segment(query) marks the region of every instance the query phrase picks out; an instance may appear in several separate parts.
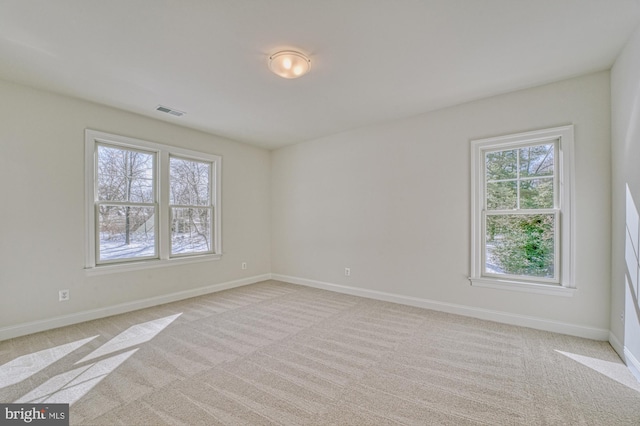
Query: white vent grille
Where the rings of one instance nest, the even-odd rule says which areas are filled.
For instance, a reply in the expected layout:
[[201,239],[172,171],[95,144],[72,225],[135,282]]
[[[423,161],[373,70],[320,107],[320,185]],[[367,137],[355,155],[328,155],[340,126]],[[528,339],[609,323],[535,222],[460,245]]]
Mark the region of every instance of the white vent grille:
[[182,116],[186,113],[185,112],[173,109],[165,106],[160,105],[159,104],[155,110],[159,111],[173,115],[178,117]]

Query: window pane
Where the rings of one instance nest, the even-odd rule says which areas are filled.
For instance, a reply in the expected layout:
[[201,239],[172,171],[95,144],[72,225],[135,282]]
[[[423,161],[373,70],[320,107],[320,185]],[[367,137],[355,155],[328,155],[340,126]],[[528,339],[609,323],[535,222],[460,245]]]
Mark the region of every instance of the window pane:
[[211,252],[211,208],[172,208],[171,241],[171,254],[183,254],[203,252]]
[[517,149],[512,150],[509,150],[487,153],[485,158],[486,164],[486,181],[517,178]]
[[555,214],[538,214],[534,215],[486,215],[485,273],[514,275],[547,278],[554,278],[554,256]]
[[516,181],[508,181],[504,182],[493,182],[487,183],[487,210],[502,210],[515,209],[517,206],[517,194]]
[[185,205],[206,206],[210,204],[210,191],[209,187],[210,181],[211,167],[210,163],[201,162],[171,157],[170,162],[170,204],[177,205]]
[[540,209],[553,208],[554,206],[553,178],[532,179],[520,181],[520,209]]
[[547,144],[543,145],[532,146],[519,149],[520,161],[520,177],[541,176],[548,176],[554,174],[554,144]]
[[129,259],[134,258],[156,256],[154,207],[137,207],[100,205],[99,210],[99,260]]
[[155,154],[98,145],[98,199],[102,201],[125,201],[149,203],[154,202],[153,185],[154,172],[153,167]]

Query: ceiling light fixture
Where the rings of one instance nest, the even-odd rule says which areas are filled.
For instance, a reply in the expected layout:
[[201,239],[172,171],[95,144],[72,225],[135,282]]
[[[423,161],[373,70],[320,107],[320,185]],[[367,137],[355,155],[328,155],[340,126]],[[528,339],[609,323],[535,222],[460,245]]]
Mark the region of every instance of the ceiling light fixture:
[[269,69],[278,76],[289,79],[297,78],[302,76],[309,72],[310,68],[310,59],[302,53],[295,51],[281,51],[274,54],[269,57]]

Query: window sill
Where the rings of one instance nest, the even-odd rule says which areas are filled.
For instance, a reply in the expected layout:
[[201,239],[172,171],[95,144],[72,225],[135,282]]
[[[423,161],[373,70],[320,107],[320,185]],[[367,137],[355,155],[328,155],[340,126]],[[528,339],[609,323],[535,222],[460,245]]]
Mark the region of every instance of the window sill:
[[550,295],[566,297],[572,297],[577,290],[576,289],[552,284],[540,284],[505,280],[485,278],[479,278],[469,277],[472,286],[479,287],[506,290],[530,293]]
[[156,259],[137,262],[132,262],[100,265],[92,267],[87,267],[84,269],[87,276],[94,276],[115,273],[153,269],[162,267],[173,266],[219,260],[222,255],[220,254],[209,254],[206,255],[182,257],[167,259]]

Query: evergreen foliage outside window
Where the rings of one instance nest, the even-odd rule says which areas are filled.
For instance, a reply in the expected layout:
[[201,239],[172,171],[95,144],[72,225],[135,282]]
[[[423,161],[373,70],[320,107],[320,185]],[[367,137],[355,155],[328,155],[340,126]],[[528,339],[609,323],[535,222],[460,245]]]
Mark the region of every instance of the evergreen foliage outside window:
[[486,206],[484,218],[485,236],[484,257],[485,261],[484,274],[542,277],[549,279],[555,279],[556,226],[555,219],[557,211],[555,207],[555,159],[556,142],[505,150],[485,152],[485,176]]
[[571,221],[571,160],[573,149],[573,126],[559,128],[480,140],[472,142],[472,205],[473,209],[472,268],[471,280],[491,280],[502,283],[520,283],[558,285],[572,287],[570,256],[572,244]]

